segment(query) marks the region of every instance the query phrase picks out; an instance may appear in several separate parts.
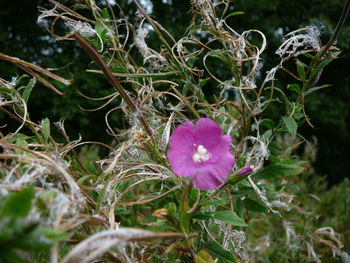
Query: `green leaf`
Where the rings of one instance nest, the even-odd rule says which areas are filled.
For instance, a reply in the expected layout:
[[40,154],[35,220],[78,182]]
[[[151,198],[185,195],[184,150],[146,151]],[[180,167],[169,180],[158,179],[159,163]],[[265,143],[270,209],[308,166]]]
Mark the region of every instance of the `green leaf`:
[[96,23],[95,28],[95,29],[97,33],[103,41],[104,43],[106,40],[106,36],[108,31],[107,30],[105,26],[106,25],[104,25],[100,23]]
[[23,75],[16,79],[16,86],[17,86],[24,80],[30,77],[29,75],[23,74]]
[[296,135],[298,126],[295,120],[293,119],[295,118],[290,118],[283,116],[282,119],[285,124],[286,127],[289,132],[294,136]]
[[209,252],[206,251],[202,249],[202,250],[199,251],[195,256],[195,263],[215,263],[214,259],[212,257],[209,253]]
[[53,244],[57,242],[63,241],[70,237],[70,234],[68,233],[62,232],[58,232],[46,227],[38,227],[35,233],[46,238],[48,240]]
[[218,263],[238,263],[237,259],[236,259],[235,255],[230,252],[226,250],[220,245],[217,242],[213,241],[209,241],[203,245],[203,249],[204,249],[210,253],[214,259],[218,259]]
[[204,78],[206,79],[201,79],[199,82],[199,87],[202,87],[206,85],[207,81],[211,79],[212,78]]
[[262,139],[265,141],[270,141],[270,137],[271,138],[273,134],[272,130],[268,130],[262,134]]
[[273,129],[275,126],[275,124],[273,120],[271,119],[262,119],[260,123],[260,125],[268,129]]
[[212,205],[217,206],[223,206],[227,204],[227,201],[223,200],[206,200],[204,201],[200,201],[199,204],[201,206],[208,206]]
[[10,194],[5,201],[1,210],[0,215],[1,216],[2,216],[25,217],[29,212],[31,208],[32,204],[32,200],[34,196],[34,188],[32,187],[27,187],[20,191],[15,193]]
[[166,209],[167,207],[167,212],[169,217],[174,217],[177,211],[177,205],[173,202],[171,202],[167,204]]
[[310,94],[318,90],[332,86],[329,84],[324,84],[326,85],[318,86],[314,87],[309,89],[304,92],[304,95],[305,97]]
[[231,211],[217,211],[219,212],[214,212],[212,213],[212,217],[216,219],[230,224],[236,226],[247,226],[247,225],[242,218],[239,217],[235,212]]
[[321,70],[325,67],[331,62],[332,62],[332,59],[327,59],[323,60],[317,67],[316,70],[315,75]]
[[181,229],[183,232],[183,233],[188,234],[190,231],[190,218],[191,218],[190,214],[188,214],[185,210],[184,212],[181,208],[180,213],[180,217],[179,215],[180,220],[178,221],[180,221],[180,225]]
[[27,104],[28,102],[28,100],[30,96],[31,92],[33,88],[36,83],[36,78],[32,78],[27,85],[24,90],[22,94],[22,98]]
[[0,248],[0,263],[24,263],[24,260],[13,250],[1,250]]
[[248,197],[246,197],[243,201],[243,206],[248,210],[255,212],[267,212],[267,207],[265,206],[260,202],[256,200],[252,199]]
[[6,140],[7,142],[12,143],[16,143],[18,141],[25,141],[29,139],[30,137],[24,134],[20,133],[17,133],[15,134]]
[[48,118],[46,118],[42,120],[41,126],[42,130],[41,129],[42,133],[42,134],[45,140],[47,140],[50,134],[50,122]]
[[300,78],[303,82],[306,80],[306,75],[305,68],[307,68],[307,65],[303,63],[299,60],[297,60],[297,71]]
[[303,53],[302,55],[308,58],[309,58],[313,59],[315,56],[309,53]]
[[231,52],[227,50],[219,49],[215,49],[217,50],[212,50],[207,53],[208,58],[209,57],[213,57],[216,58],[229,65],[230,64],[229,57],[230,56],[232,52]]
[[283,102],[286,107],[286,109],[287,113],[291,112],[293,107],[292,103],[289,101],[288,97],[284,92],[284,91],[279,88],[270,86],[271,87],[266,87],[266,90],[270,90],[272,89],[279,92],[281,94]]
[[102,18],[106,19],[110,19],[110,16],[108,12],[107,8],[104,8],[101,13]]
[[301,90],[300,86],[298,85],[300,84],[290,84],[287,86],[287,90],[288,89],[297,93],[298,94],[300,94]]
[[224,19],[225,20],[230,17],[240,15],[242,15],[246,13],[242,11],[236,11],[234,12],[233,12],[226,16]]
[[13,90],[4,86],[0,86],[0,92],[3,92],[8,94],[12,94]]
[[272,164],[266,167],[259,171],[253,176],[258,177],[260,178],[258,179],[269,179],[278,177],[283,176],[295,176],[304,172],[305,168],[302,167],[298,164],[283,164],[277,163],[279,164]]
[[213,218],[212,215],[212,213],[210,212],[201,212],[203,213],[197,212],[199,213],[194,213],[191,218],[201,220],[208,220]]

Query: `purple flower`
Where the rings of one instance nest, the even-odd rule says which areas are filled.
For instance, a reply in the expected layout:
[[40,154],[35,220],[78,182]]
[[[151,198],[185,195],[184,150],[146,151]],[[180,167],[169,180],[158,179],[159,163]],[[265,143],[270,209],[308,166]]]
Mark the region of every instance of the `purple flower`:
[[170,148],[168,152],[168,158],[174,172],[182,176],[189,176],[195,187],[202,190],[208,190],[215,189],[224,182],[222,180],[227,178],[230,174],[235,161],[234,156],[230,153],[231,141],[230,135],[223,135],[220,127],[212,120],[208,118],[202,118],[197,121],[195,125],[188,121],[183,124],[178,126],[171,136],[169,144]]

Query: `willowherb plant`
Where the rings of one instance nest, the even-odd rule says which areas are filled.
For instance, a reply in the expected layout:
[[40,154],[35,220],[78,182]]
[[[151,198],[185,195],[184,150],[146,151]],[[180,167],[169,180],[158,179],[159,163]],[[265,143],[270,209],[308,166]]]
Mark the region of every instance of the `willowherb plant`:
[[[27,111],[28,99],[35,80],[23,88],[18,88],[19,80],[15,83],[1,82],[1,108],[6,115],[19,121],[20,125],[15,131],[1,138],[1,195],[7,196],[29,185],[35,186],[32,212],[21,216],[24,225],[34,217],[44,226],[49,227],[57,234],[68,233],[50,243],[51,249],[46,257],[52,262],[94,262],[100,258],[105,262],[259,262],[267,258],[271,244],[280,243],[276,250],[283,260],[270,257],[275,262],[315,260],[320,261],[322,257],[340,257],[347,263],[350,257],[342,248],[341,236],[328,226],[305,225],[302,230],[295,228],[307,218],[310,222],[317,216],[303,208],[299,192],[288,185],[289,181],[305,186],[298,176],[304,173],[310,163],[295,155],[295,149],[302,143],[297,132],[299,126],[305,121],[312,125],[305,111],[304,97],[324,86],[316,86],[323,68],[339,55],[321,42],[317,28],[309,27],[289,33],[276,52],[280,57],[280,64],[267,71],[261,82],[261,56],[266,47],[266,38],[262,32],[252,29],[239,34],[225,20],[236,13],[228,14],[230,1],[191,0],[193,15],[192,22],[181,39],[177,40],[147,13],[137,1],[133,1],[139,11],[137,24],[132,24],[120,9],[118,18],[111,7],[102,9],[92,0],[80,1],[80,6],[89,10],[94,19],[88,18],[54,0],[49,1],[55,5],[52,10],[40,9],[39,23],[46,23],[53,36],[60,40],[76,40],[96,62],[87,72],[104,75],[113,88],[108,96],[95,99],[107,101],[96,109],[109,106],[117,97],[122,99],[118,107],[110,109],[105,118],[108,131],[119,143],[114,147],[97,142],[70,141],[62,121],[57,125],[67,142],[58,144],[51,135],[49,119],[44,119],[40,125],[32,122]],[[88,144],[93,144],[110,149],[110,154],[102,160],[94,157],[95,166],[89,169],[88,150],[78,153],[76,148]],[[121,110],[127,120],[126,129],[116,131],[108,119],[115,110]],[[267,111],[282,100],[285,109],[277,120],[268,119]],[[286,87],[276,85],[276,75],[284,72],[296,81]],[[147,36],[152,30],[162,43],[158,51],[147,46]],[[66,36],[57,36],[53,28],[62,19],[68,31]],[[24,127],[29,128],[30,136],[21,133]],[[26,248],[32,257],[37,256],[30,248]],[[40,213],[40,201],[45,204]],[[211,96],[204,91],[211,88]],[[288,62],[296,65],[292,70]],[[319,247],[320,242],[328,248]],[[343,11],[348,12],[348,4]],[[295,96],[287,95],[293,91]]]

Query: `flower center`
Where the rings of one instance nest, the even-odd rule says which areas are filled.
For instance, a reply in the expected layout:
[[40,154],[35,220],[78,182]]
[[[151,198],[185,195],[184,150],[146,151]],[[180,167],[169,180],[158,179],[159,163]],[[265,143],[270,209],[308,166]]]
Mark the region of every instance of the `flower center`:
[[197,148],[197,151],[193,154],[192,158],[194,162],[203,162],[209,160],[211,158],[211,154],[203,145],[199,145]]

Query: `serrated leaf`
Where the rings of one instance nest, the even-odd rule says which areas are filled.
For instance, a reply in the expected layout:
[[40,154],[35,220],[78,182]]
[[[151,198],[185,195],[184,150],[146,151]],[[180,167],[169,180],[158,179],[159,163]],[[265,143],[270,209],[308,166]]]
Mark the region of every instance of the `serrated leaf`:
[[203,245],[203,249],[204,249],[209,252],[214,259],[218,259],[218,263],[236,263],[238,262],[234,254],[224,249],[224,248],[214,241],[209,241]]
[[247,225],[242,218],[239,217],[235,212],[231,211],[219,211],[217,212],[213,212],[212,215],[213,218],[235,226],[247,226]]
[[298,126],[295,120],[293,119],[295,118],[290,118],[283,116],[282,119],[285,124],[286,127],[289,132],[294,136],[296,135]]

